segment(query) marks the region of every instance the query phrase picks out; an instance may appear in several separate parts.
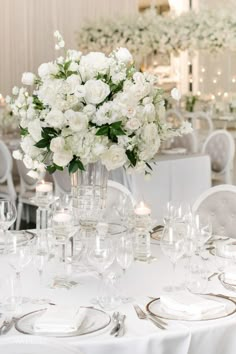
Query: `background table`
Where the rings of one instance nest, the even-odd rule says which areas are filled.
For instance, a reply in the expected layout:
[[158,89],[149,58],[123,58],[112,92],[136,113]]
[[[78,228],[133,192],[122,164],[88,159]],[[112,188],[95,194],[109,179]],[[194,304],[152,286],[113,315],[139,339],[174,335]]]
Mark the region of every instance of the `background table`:
[[[111,326],[100,332],[86,336],[66,338],[58,338],[58,343],[65,341],[79,348],[83,354],[177,354],[198,354],[202,353],[213,354],[235,354],[236,348],[236,314],[218,320],[185,322],[168,321],[169,325],[168,330],[163,331],[155,327],[151,322],[144,320],[139,320],[134,311],[132,304],[126,304],[119,307],[119,311],[126,314],[126,333],[124,337],[120,338],[114,338],[109,335]],[[170,263],[163,255],[158,245],[152,244],[152,253],[157,259],[150,264],[139,262],[134,263],[128,271],[123,282],[128,294],[134,298],[134,302],[144,306],[149,301],[148,296],[160,296],[163,286],[170,284],[173,278],[172,268]],[[31,264],[24,271],[22,275],[23,287],[23,295],[38,298],[44,296],[57,304],[62,303],[82,305],[91,305],[89,300],[96,295],[98,283],[94,277],[84,274],[73,274],[80,284],[70,290],[60,289],[53,290],[45,287],[42,294],[39,289],[37,272]],[[207,292],[221,293],[233,296],[235,294],[229,292],[221,286],[216,276],[208,284]],[[183,282],[185,276],[184,259],[177,264],[177,282]],[[24,311],[45,308],[45,305],[24,305]],[[209,269],[209,275],[214,271],[212,262],[206,260],[205,264]],[[7,335],[9,336],[17,334],[16,330],[12,329]],[[48,273],[53,266],[49,264],[48,269]]]
[[196,154],[194,155],[159,155],[156,160],[156,165],[152,164],[153,170],[151,175],[148,179],[139,174],[131,175],[131,188],[136,200],[142,200],[150,206],[154,218],[161,222],[163,218],[163,208],[169,200],[175,201],[186,202],[191,204],[196,200],[201,193],[211,187],[211,168],[210,157],[207,155]]

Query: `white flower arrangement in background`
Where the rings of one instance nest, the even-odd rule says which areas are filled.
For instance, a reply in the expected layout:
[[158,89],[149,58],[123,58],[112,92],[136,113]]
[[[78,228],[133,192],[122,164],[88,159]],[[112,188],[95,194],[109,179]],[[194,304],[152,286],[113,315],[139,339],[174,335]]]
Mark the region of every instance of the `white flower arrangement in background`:
[[168,54],[177,54],[181,51],[189,50],[191,52],[198,50],[205,50],[210,52],[227,49],[236,50],[236,38],[234,10],[224,9],[219,9],[209,10],[203,9],[198,12],[192,11],[187,12],[175,17],[157,15],[155,11],[148,11],[130,18],[112,19],[108,21],[95,22],[86,24],[78,33],[78,45],[85,51],[98,50],[108,54],[112,49],[115,42],[117,46],[124,46],[130,50],[136,59],[141,62],[141,58],[147,57],[148,55],[161,53]]
[[[70,173],[85,169],[87,164],[100,160],[109,170],[124,166],[127,170],[144,171],[151,167],[149,163],[158,151],[161,141],[170,137],[191,131],[191,126],[185,124],[178,129],[174,129],[164,121],[164,102],[161,91],[157,86],[156,77],[146,73],[136,72],[131,54],[126,48],[119,48],[108,56],[99,52],[92,52],[86,55],[74,50],[67,50],[65,57],[60,57],[52,62],[42,64],[38,69],[38,76],[31,73],[24,73],[22,79],[23,84],[34,84],[31,95],[24,87],[17,90],[13,90],[12,107],[14,114],[20,116],[20,126],[22,138],[21,145],[21,150],[14,153],[14,158],[22,158],[27,168],[31,169],[30,175],[35,177],[39,173],[46,169],[51,173],[68,167]],[[56,31],[55,35],[59,42],[59,46],[64,48],[64,42],[60,34]]]

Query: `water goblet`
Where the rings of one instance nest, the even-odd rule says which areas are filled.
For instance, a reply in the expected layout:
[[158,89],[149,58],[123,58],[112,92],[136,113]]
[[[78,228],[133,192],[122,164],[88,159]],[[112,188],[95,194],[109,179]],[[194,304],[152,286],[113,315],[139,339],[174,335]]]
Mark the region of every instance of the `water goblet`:
[[1,200],[0,201],[0,228],[3,232],[3,235],[4,241],[6,237],[6,231],[13,225],[16,220],[17,214],[15,205],[12,201],[5,199]]

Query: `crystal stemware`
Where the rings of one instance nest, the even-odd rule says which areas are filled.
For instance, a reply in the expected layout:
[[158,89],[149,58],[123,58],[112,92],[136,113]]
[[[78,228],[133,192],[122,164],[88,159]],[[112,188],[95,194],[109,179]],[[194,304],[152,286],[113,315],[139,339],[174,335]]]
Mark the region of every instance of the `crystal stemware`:
[[184,255],[185,249],[184,247],[185,243],[185,238],[187,230],[186,226],[187,225],[181,222],[172,222],[165,226],[160,244],[162,252],[168,257],[172,264],[173,268],[174,281],[173,282],[174,286],[170,287],[171,288],[166,288],[167,291],[172,291],[176,289],[175,284],[175,278],[176,278],[175,274],[176,264],[179,259]]
[[[20,305],[22,302],[21,290],[22,286],[21,281],[21,273],[24,268],[29,264],[32,259],[33,255],[32,244],[30,237],[23,240],[21,234],[12,232],[12,233],[7,234],[5,245],[4,254],[8,263],[14,270],[16,275],[17,285],[18,291],[20,295],[17,297],[16,302]],[[26,301],[29,299],[23,299]]]
[[[134,254],[133,243],[132,238],[129,238],[125,236],[121,237],[117,243],[116,254],[116,259],[118,263],[121,267],[123,272],[124,277],[125,275],[127,270],[131,265],[134,260]],[[122,296],[122,301],[125,303],[132,301],[132,299],[126,296]]]
[[6,231],[13,225],[16,220],[17,214],[15,205],[12,201],[5,199],[1,200],[0,201],[0,228],[3,232],[3,237],[5,241],[6,235]]
[[[107,236],[102,235],[99,233],[97,233],[95,239],[90,240],[89,251],[88,249],[87,257],[89,262],[93,267],[96,271],[99,277],[100,281],[100,288],[102,287],[103,281],[103,275],[106,270],[111,266],[115,258],[115,252],[112,240],[106,235]],[[99,303],[99,295],[96,299],[92,299],[91,302],[94,303]]]

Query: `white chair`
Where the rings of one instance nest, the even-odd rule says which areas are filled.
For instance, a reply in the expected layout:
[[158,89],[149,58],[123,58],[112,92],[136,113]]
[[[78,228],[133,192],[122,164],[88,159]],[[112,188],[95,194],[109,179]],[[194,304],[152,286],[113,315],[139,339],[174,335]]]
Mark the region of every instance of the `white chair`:
[[235,145],[234,140],[231,134],[225,130],[216,130],[209,136],[203,145],[202,152],[209,155],[211,159],[211,167],[213,176],[213,184],[216,183],[215,180],[220,179],[224,183],[228,183],[228,184],[232,183],[232,172],[231,170],[233,166],[233,162],[235,151]]
[[20,160],[16,160],[18,172],[20,177],[20,191],[18,197],[17,215],[16,230],[19,230],[23,211],[23,207],[26,206],[25,210],[26,212],[26,219],[28,223],[30,218],[29,215],[29,211],[30,213],[29,207],[33,205],[34,207],[34,203],[31,202],[31,198],[35,195],[35,189],[37,182],[38,181],[28,176],[27,174],[29,170],[25,167],[24,163]]
[[55,339],[47,338],[40,336],[20,335],[22,336],[13,336],[1,338],[0,343],[0,353],[3,354],[43,354],[41,353],[48,354],[81,354],[80,350],[68,344],[62,342]]
[[202,147],[204,143],[208,136],[212,133],[214,128],[212,120],[209,114],[208,113],[199,111],[200,112],[193,112],[191,120],[192,124],[196,137],[199,150],[201,150]]
[[236,186],[226,184],[222,185],[215,186],[209,189],[202,194],[200,196],[195,202],[192,207],[194,213],[199,214],[202,220],[207,222],[211,221],[213,229],[213,234],[236,238]]
[[16,200],[16,193],[13,181],[12,174],[13,162],[11,154],[8,148],[4,142],[0,140],[0,193],[0,197],[4,198],[8,198],[12,200],[14,203]]
[[171,109],[167,110],[165,115],[167,123],[168,122],[170,122],[173,126],[177,128],[181,125],[184,120],[184,118],[182,114],[178,110],[174,109]]

